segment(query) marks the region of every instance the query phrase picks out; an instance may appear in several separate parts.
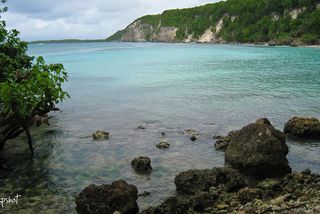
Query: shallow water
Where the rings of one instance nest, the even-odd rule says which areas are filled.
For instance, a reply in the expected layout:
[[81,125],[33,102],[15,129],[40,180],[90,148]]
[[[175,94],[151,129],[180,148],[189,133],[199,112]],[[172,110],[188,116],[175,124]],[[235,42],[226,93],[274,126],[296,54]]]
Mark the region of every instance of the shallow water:
[[[29,53],[33,55],[43,55],[48,63],[63,63],[69,73],[69,81],[64,88],[70,92],[71,98],[60,105],[62,112],[52,114],[51,126],[33,130],[36,155],[31,161],[24,136],[8,143],[2,154],[13,172],[1,179],[1,197],[18,194],[22,195],[18,204],[0,208],[0,213],[36,213],[71,213],[75,212],[74,198],[86,185],[108,183],[114,180],[123,179],[137,186],[140,192],[147,191],[151,192],[150,197],[139,198],[139,205],[141,209],[158,204],[168,196],[174,194],[175,188],[173,181],[176,174],[187,169],[201,169],[224,165],[224,154],[214,150],[212,136],[222,135],[232,130],[237,129],[261,117],[268,117],[277,128],[282,129],[285,122],[295,115],[320,117],[320,49],[256,46],[146,43],[83,43],[79,44],[60,44],[30,45]],[[288,158],[293,169],[299,171],[307,167],[320,174],[320,143],[288,140],[290,152]],[[138,175],[131,168],[130,163],[133,158],[140,155],[146,155],[152,158],[153,171],[151,175]],[[109,140],[94,142],[90,136],[97,129],[110,130],[111,136]],[[192,142],[180,132],[190,128],[195,129],[201,134],[199,140]],[[158,150],[155,145],[162,139],[161,132],[167,132],[165,139],[171,144],[169,150]],[[137,130],[138,125],[146,126],[146,130]]]

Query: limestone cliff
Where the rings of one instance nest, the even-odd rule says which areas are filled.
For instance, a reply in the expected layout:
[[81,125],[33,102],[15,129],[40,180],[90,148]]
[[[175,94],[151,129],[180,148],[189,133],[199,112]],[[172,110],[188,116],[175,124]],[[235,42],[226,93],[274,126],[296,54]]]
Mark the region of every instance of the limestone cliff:
[[128,26],[107,39],[109,41],[129,41],[142,42],[146,41],[165,42],[188,42],[211,43],[252,43],[276,45],[316,45],[320,44],[320,0],[297,1],[293,0],[270,0],[266,1],[256,0],[228,0],[192,8],[169,10],[165,11],[161,14],[144,16],[138,19]]

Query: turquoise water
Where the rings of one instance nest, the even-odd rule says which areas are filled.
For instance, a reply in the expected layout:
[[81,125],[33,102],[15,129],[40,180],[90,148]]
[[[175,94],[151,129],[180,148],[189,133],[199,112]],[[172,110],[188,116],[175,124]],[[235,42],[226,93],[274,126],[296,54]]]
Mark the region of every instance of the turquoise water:
[[[48,63],[63,63],[69,74],[69,81],[64,88],[70,92],[71,98],[60,105],[62,112],[54,113],[49,127],[33,130],[36,155],[31,161],[24,136],[7,144],[3,156],[9,159],[8,164],[14,172],[1,179],[1,188],[5,194],[14,194],[18,192],[22,195],[18,205],[9,206],[0,210],[6,213],[33,213],[40,208],[42,213],[74,213],[74,198],[86,185],[108,183],[114,180],[123,179],[137,186],[140,192],[147,191],[151,192],[150,197],[139,198],[139,205],[141,209],[158,204],[168,196],[174,194],[174,175],[182,171],[193,168],[210,168],[224,165],[224,153],[213,150],[213,135],[223,135],[234,129],[238,129],[260,117],[268,117],[278,129],[282,129],[286,121],[295,115],[320,117],[320,49],[231,45],[171,44],[149,43],[82,43],[78,44],[60,44],[30,45],[29,52],[33,55],[43,55]],[[288,158],[293,169],[298,171],[309,167],[312,171],[320,173],[320,143],[287,140],[290,151]],[[151,175],[136,174],[131,168],[130,163],[133,158],[140,155],[146,155],[152,158],[153,171]],[[97,129],[107,130],[112,134],[108,141],[94,142],[90,136]],[[200,133],[199,140],[192,142],[182,132],[187,129],[193,129]],[[171,145],[168,150],[159,150],[155,146],[164,137]],[[137,130],[138,125],[146,126],[146,130]],[[163,137],[160,133],[164,131],[167,135]]]

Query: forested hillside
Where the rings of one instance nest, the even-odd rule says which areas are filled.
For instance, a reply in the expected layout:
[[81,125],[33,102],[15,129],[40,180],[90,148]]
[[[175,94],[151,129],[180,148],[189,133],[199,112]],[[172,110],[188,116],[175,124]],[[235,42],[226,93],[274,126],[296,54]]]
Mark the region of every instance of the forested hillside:
[[185,9],[178,9],[165,11],[161,14],[144,16],[136,20],[123,31],[117,32],[116,36],[112,36],[109,40],[135,41],[158,41],[181,42],[224,42],[257,43],[268,42],[271,44],[289,44],[293,45],[308,44],[319,44],[320,36],[320,0],[229,0],[197,7]]

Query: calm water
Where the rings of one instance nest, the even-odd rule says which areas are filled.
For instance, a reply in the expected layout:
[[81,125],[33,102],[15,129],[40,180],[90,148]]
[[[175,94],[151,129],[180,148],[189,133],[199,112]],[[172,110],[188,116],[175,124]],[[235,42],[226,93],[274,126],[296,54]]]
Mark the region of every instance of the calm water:
[[[13,172],[1,179],[1,196],[22,194],[19,204],[0,208],[0,213],[40,213],[74,213],[74,198],[86,185],[108,183],[114,180],[123,179],[138,186],[139,192],[150,191],[152,196],[139,199],[140,209],[159,203],[166,197],[175,193],[174,175],[190,168],[210,168],[224,165],[224,154],[214,150],[212,136],[225,134],[230,131],[241,127],[261,117],[268,117],[277,128],[282,129],[287,120],[296,115],[320,117],[320,49],[223,45],[177,44],[131,43],[90,43],[86,44],[63,44],[31,45],[29,52],[33,55],[43,55],[48,63],[63,63],[70,76],[65,88],[70,94],[72,98],[60,105],[62,112],[52,114],[51,126],[33,130],[36,155],[31,161],[24,137],[8,143],[2,157],[9,159],[8,164]],[[293,169],[298,171],[308,167],[314,171],[320,173],[320,142],[301,142],[288,140],[290,151],[288,158]],[[138,155],[146,155],[152,158],[153,171],[151,175],[140,175],[131,170],[130,161]],[[94,142],[90,136],[97,129],[110,130],[111,136],[108,141]],[[201,135],[198,141],[192,142],[180,132],[189,128],[197,130]],[[167,132],[165,139],[172,145],[168,150],[158,150],[155,145],[162,139],[161,132]],[[137,130],[138,125],[146,126],[146,130]]]

